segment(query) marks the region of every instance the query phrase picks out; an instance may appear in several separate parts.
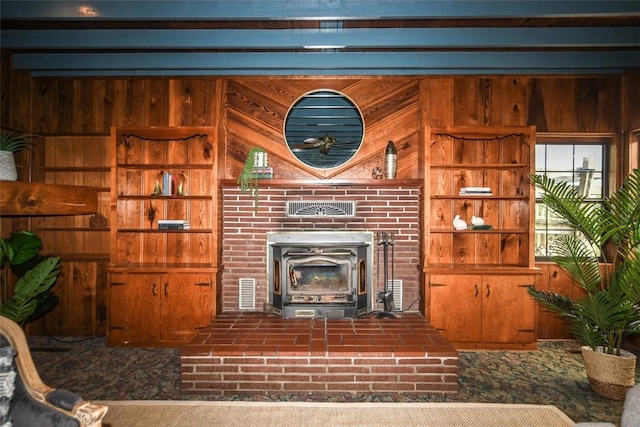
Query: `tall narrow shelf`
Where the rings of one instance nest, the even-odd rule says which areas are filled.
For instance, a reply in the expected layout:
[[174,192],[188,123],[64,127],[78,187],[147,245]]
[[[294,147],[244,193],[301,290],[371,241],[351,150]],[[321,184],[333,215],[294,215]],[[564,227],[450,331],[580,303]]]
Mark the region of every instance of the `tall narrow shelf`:
[[[424,169],[423,241],[422,249],[424,280],[425,312],[432,322],[457,348],[535,348],[535,305],[527,293],[526,286],[534,284],[536,270],[533,245],[535,197],[527,176],[534,171],[535,127],[429,127],[425,130]],[[490,188],[490,194],[464,194],[460,191],[466,187]],[[475,229],[471,223],[472,216],[481,217],[491,229]],[[452,224],[457,214],[469,225],[467,230],[456,230]]]
[[[108,342],[112,345],[141,345],[174,346],[183,344],[189,340],[198,328],[206,326],[215,315],[219,268],[219,255],[217,127],[163,127],[141,128],[112,128],[111,201],[111,258],[109,286]],[[182,229],[161,229],[157,222],[161,220],[183,220],[190,225]],[[173,178],[163,181],[163,176],[168,174]]]

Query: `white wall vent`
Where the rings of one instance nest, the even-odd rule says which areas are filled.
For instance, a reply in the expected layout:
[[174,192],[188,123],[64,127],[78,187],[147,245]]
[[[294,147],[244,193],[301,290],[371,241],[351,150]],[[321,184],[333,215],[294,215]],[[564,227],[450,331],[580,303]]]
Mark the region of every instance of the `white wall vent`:
[[255,310],[256,302],[256,279],[252,278],[239,278],[239,309],[244,310]]
[[287,201],[286,210],[288,217],[351,217],[355,216],[356,206],[356,201]]
[[388,280],[388,289],[391,289],[393,293],[394,310],[399,311],[403,311],[403,303],[402,305],[403,297],[403,281],[399,279],[395,279],[393,280]]

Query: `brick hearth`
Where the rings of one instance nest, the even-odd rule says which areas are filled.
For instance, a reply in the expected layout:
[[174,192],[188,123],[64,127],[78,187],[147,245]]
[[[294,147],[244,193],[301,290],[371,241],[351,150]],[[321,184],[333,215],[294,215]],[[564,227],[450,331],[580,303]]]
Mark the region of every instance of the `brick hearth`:
[[420,315],[404,314],[397,319],[368,317],[359,319],[284,319],[261,313],[222,313],[181,350],[181,390],[187,393],[217,395],[252,394],[336,394],[341,393],[378,394],[455,393],[458,389],[458,354],[454,347],[443,337]]

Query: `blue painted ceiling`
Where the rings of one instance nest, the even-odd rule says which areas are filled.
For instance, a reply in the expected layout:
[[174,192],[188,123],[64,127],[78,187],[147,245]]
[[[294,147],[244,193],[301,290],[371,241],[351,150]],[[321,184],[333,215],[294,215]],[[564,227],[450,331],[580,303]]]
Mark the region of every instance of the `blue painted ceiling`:
[[34,76],[154,76],[247,75],[403,75],[426,74],[564,74],[622,73],[625,68],[640,67],[640,1],[561,1],[396,0],[392,1],[364,0],[163,0],[57,1],[1,0],[0,5],[1,32],[0,47],[13,53],[13,64],[16,69],[30,70]]

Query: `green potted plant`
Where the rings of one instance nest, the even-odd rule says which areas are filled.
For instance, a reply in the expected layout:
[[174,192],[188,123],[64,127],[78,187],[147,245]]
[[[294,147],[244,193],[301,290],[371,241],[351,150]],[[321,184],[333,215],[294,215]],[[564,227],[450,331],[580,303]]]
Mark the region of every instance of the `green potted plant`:
[[630,335],[640,333],[640,169],[634,169],[620,188],[605,199],[602,204],[585,203],[585,197],[579,195],[572,185],[539,175],[531,175],[532,182],[542,191],[542,202],[560,217],[575,233],[558,235],[550,244],[553,261],[562,268],[583,291],[583,296],[574,299],[549,291],[538,290],[531,286],[528,290],[530,295],[544,307],[560,315],[569,322],[571,334],[582,344],[581,348],[590,385],[594,391],[606,397],[619,400],[624,399],[626,392],[635,382],[635,356],[622,348],[624,339]]
[[[23,325],[27,322],[35,319],[54,308],[58,302],[58,298],[52,293],[51,289],[61,271],[60,257],[45,257],[40,254],[42,242],[39,236],[29,230],[12,233],[9,238],[0,238],[0,291],[0,314],[11,319],[17,323]],[[19,277],[14,286],[12,295],[10,297],[9,280],[9,269]]]
[[264,149],[260,147],[255,147],[250,150],[240,175],[237,181],[241,191],[241,194],[249,194],[253,200],[254,208],[256,211],[258,207],[258,200],[259,176],[253,171],[256,166],[256,158],[259,153],[265,153]]
[[0,134],[0,181],[17,181],[17,172],[15,162],[14,153],[23,149],[30,149],[31,140],[29,139],[34,135],[24,134],[18,131],[3,130]]

